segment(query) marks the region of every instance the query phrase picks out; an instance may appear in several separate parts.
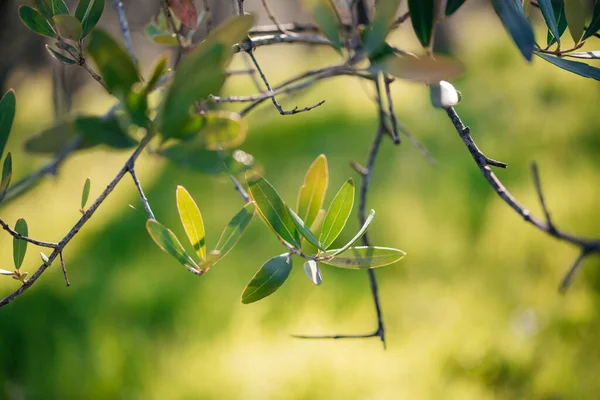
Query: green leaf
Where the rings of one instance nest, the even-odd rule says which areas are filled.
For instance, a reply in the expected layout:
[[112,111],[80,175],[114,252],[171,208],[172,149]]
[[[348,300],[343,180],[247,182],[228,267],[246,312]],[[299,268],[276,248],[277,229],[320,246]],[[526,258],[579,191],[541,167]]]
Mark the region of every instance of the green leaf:
[[401,0],[380,0],[375,10],[375,15],[372,21],[369,25],[364,36],[364,48],[367,54],[371,54],[379,50],[384,43],[389,30],[394,22],[396,14],[400,4]]
[[288,243],[296,248],[300,248],[300,238],[298,232],[286,206],[274,188],[268,181],[258,174],[247,172],[246,177],[249,187],[249,193],[256,203],[259,213],[267,225],[279,236]]
[[62,15],[66,15],[70,14],[67,6],[64,0],[51,0],[52,5],[53,9],[53,16]]
[[216,93],[221,87],[225,80],[226,75],[225,70],[231,59],[233,53],[232,46],[247,37],[247,33],[254,23],[254,17],[246,15],[233,18],[213,30],[204,42],[197,46],[195,50],[184,58],[175,72],[172,83],[165,96],[158,117],[159,130],[164,138],[178,137],[190,120],[190,107],[198,101],[206,100],[210,94]]
[[521,9],[511,0],[491,0],[495,11],[501,20],[505,28],[511,36],[524,57],[529,61],[531,60],[535,42],[533,30],[531,24],[524,14],[522,8]]
[[310,166],[305,176],[303,185],[299,189],[297,204],[297,211],[298,215],[306,224],[306,226],[311,227],[323,203],[328,185],[328,170],[327,159],[325,155],[321,154]]
[[569,60],[562,58],[555,57],[550,55],[536,52],[535,54],[545,60],[555,65],[560,68],[584,77],[591,78],[596,80],[600,80],[600,68],[594,67],[584,63],[576,61]]
[[3,164],[2,174],[2,178],[0,182],[0,203],[4,199],[8,190],[10,183],[12,175],[12,159],[10,151],[6,157]]
[[224,257],[238,242],[255,214],[256,208],[256,204],[253,202],[249,202],[234,216],[222,233],[220,238],[216,246],[216,250],[220,253],[220,258]]
[[161,154],[176,164],[194,171],[209,174],[213,174],[226,173],[236,175],[252,168],[254,163],[254,158],[250,155],[240,150],[230,151],[210,151],[205,149],[202,143],[198,144],[196,140],[184,141],[173,145],[162,151]]
[[177,186],[176,192],[177,206],[180,219],[189,240],[201,261],[206,258],[206,242],[204,225],[202,217],[197,205],[187,190],[182,186]]
[[[561,37],[567,28],[567,22],[565,17],[564,8],[564,0],[551,0],[553,11],[558,29],[559,38]],[[554,35],[548,30],[547,39],[547,45],[549,46],[557,42],[558,39],[554,37]]]
[[50,20],[56,15],[65,15],[70,13],[67,6],[63,0],[35,0],[35,4],[40,12],[46,19]]
[[34,32],[40,35],[49,37],[54,38],[57,36],[51,26],[44,17],[39,11],[31,7],[26,5],[19,6],[19,16],[24,25]]
[[570,33],[576,45],[579,43],[583,35],[585,27],[585,18],[586,14],[584,5],[582,0],[564,0],[564,6],[566,19]]
[[7,91],[4,96],[0,100],[0,158],[2,157],[13,123],[16,110],[16,102],[15,93],[12,89]]
[[[13,255],[15,267],[18,271],[23,263],[27,248],[27,242],[23,240],[13,237]],[[21,218],[17,220],[14,230],[23,236],[28,237],[28,229],[27,224],[25,220]]]
[[[389,265],[398,261],[404,257],[406,253],[401,250],[390,248],[370,246],[362,246],[358,247],[352,247],[342,254],[338,255],[334,258],[329,260],[322,260],[323,263],[331,266],[349,269],[369,269]],[[326,255],[336,254],[339,250],[329,250]]]
[[82,193],[81,202],[81,209],[84,210],[88,200],[91,186],[91,179],[88,177],[85,182]]
[[192,115],[174,138],[179,138],[188,139],[192,137],[196,144],[211,151],[232,149],[242,144],[246,137],[248,128],[246,122],[238,113],[222,110],[216,111],[209,111],[202,115]]
[[73,16],[69,15],[58,15],[53,17],[54,22],[55,26],[58,30],[59,35],[63,38],[68,39],[74,41],[78,41],[82,36],[82,26],[78,19]]
[[446,6],[445,13],[446,16],[450,16],[456,12],[463,4],[466,0],[447,0]]
[[91,146],[103,144],[116,149],[127,149],[136,146],[137,142],[126,134],[128,133],[124,131],[119,120],[116,116],[106,119],[102,117],[92,117],[82,116],[76,118],[75,123],[76,132],[85,138],[86,144]]
[[167,64],[168,60],[167,57],[162,56],[159,60],[154,67],[151,75],[145,88],[144,92],[147,94],[153,91],[157,86],[159,82],[167,68]]
[[317,264],[314,260],[309,260],[304,263],[303,269],[304,268],[305,275],[316,285],[320,285],[322,282],[322,277],[321,272]]
[[551,0],[538,0],[538,4],[539,6],[547,26],[552,35],[558,40],[560,39],[560,35],[556,18],[552,4]]
[[312,16],[322,32],[332,43],[336,49],[340,49],[344,47],[339,28],[339,18],[337,15],[336,11],[329,0],[303,0],[304,5]]
[[136,66],[127,53],[110,35],[101,30],[94,30],[90,36],[90,42],[88,48],[90,55],[96,64],[102,78],[110,93],[118,97],[123,97],[130,91],[132,86],[139,81],[139,75]]
[[374,210],[371,210],[363,225],[356,235],[343,247],[336,253],[333,254],[336,255],[345,251],[353,245],[359,238],[363,236],[372,222],[374,218],[375,212]]
[[311,231],[302,219],[297,215],[294,212],[290,207],[286,205],[288,211],[296,228],[301,235],[311,244],[316,247],[320,250],[325,250],[319,241]]
[[596,0],[594,5],[592,17],[591,21],[589,25],[586,30],[582,40],[586,40],[588,38],[592,36],[600,30],[600,1]]
[[351,213],[354,202],[355,193],[353,180],[350,179],[344,183],[332,201],[324,220],[322,231],[320,235],[319,240],[325,249],[329,248],[341,232],[343,229]]
[[154,219],[149,219],[146,224],[146,228],[151,237],[158,246],[164,251],[172,256],[184,266],[197,270],[198,266],[194,260],[187,253],[174,233]]
[[102,15],[105,7],[105,0],[80,0],[78,4],[77,8],[75,12],[75,17],[81,22],[82,28],[82,38],[85,38],[92,30],[95,27]]
[[61,63],[67,65],[72,65],[77,64],[77,61],[71,58],[60,53],[46,44],[45,46],[50,55],[56,60]]
[[258,301],[272,294],[283,284],[290,274],[292,267],[292,260],[290,255],[286,253],[272,258],[266,262],[254,276],[250,282],[245,288],[241,299],[242,303],[247,304]]
[[408,5],[409,9],[414,32],[419,40],[423,47],[428,47],[432,38],[435,21],[435,0],[408,0]]
[[392,54],[377,61],[373,66],[374,70],[379,70],[401,79],[431,84],[437,83],[443,80],[449,80],[458,76],[463,72],[463,68],[461,64],[449,57],[438,55],[434,57],[416,57]]

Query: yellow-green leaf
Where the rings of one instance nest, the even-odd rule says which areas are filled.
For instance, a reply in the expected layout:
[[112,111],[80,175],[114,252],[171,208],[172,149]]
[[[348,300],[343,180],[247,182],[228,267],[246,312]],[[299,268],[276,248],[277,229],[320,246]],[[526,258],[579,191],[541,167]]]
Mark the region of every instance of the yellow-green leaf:
[[247,304],[258,301],[274,293],[285,281],[291,272],[292,266],[292,260],[290,255],[286,253],[272,258],[266,262],[254,276],[250,282],[245,288],[241,299],[242,303]]
[[[23,262],[26,252],[28,243],[26,241],[13,237],[13,255],[15,267],[18,270],[21,266]],[[16,223],[14,230],[23,236],[28,237],[28,227],[26,222],[23,218],[19,218]]]
[[568,27],[573,40],[576,44],[579,43],[583,35],[585,28],[585,24],[586,10],[582,0],[564,0],[565,15]]
[[237,243],[253,217],[256,209],[256,204],[253,202],[249,202],[235,215],[224,230],[216,246],[216,250],[220,253],[220,258],[224,257]]
[[248,129],[247,124],[238,113],[224,110],[207,111],[205,115],[192,115],[181,129],[176,138],[185,138],[196,135],[194,139],[195,145],[200,145],[208,150],[214,151],[231,149],[239,146],[246,139]]
[[177,206],[179,215],[183,226],[189,240],[201,261],[206,258],[206,244],[204,224],[200,211],[195,202],[187,190],[182,186],[177,186],[176,193]]
[[[401,250],[390,248],[371,246],[361,246],[357,247],[352,247],[343,253],[334,257],[333,259],[320,261],[331,266],[349,269],[369,269],[389,265],[398,261],[404,257],[406,253]],[[339,250],[328,250],[326,254],[330,256],[337,253]]]
[[461,64],[455,60],[449,57],[438,55],[434,57],[416,57],[393,54],[384,57],[375,64],[374,68],[390,74],[398,78],[413,81],[431,84],[457,77],[463,72],[463,68]]
[[273,186],[265,179],[261,176],[255,173],[247,172],[246,177],[249,187],[249,193],[256,204],[260,215],[268,226],[285,241],[295,247],[300,249],[300,238],[298,232],[285,204]]
[[149,219],[146,224],[146,228],[149,234],[156,244],[164,251],[169,254],[187,268],[198,269],[198,265],[189,255],[184,249],[177,237],[173,232],[155,220]]
[[342,38],[340,33],[339,24],[339,19],[333,6],[332,5],[330,0],[304,0],[303,2],[308,11],[312,15],[323,34],[330,40],[336,49],[341,49],[343,46]]
[[328,185],[328,170],[327,159],[325,155],[321,154],[310,166],[305,176],[303,185],[299,189],[297,204],[297,214],[306,224],[306,226],[311,227],[319,211],[322,207]]
[[91,187],[91,179],[88,177],[85,182],[82,193],[81,203],[81,207],[82,211],[84,209],[86,205],[88,200]]
[[74,41],[78,41],[82,36],[82,26],[80,22],[76,17],[69,15],[57,15],[53,17],[54,23],[57,29],[59,34],[62,38],[67,39]]
[[351,213],[354,202],[355,193],[353,180],[350,179],[344,183],[336,195],[331,204],[324,219],[323,226],[319,239],[319,241],[325,249],[329,248],[341,232],[343,229]]

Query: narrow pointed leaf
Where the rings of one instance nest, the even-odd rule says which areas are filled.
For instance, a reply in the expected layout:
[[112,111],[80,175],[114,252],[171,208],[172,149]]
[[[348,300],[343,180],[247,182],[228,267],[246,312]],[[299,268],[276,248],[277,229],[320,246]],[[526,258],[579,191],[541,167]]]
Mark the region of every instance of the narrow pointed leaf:
[[574,42],[577,44],[581,39],[583,35],[585,27],[585,21],[586,11],[582,0],[564,0],[564,5],[566,20],[570,32]]
[[590,37],[596,33],[600,30],[600,1],[596,0],[594,5],[592,17],[591,21],[589,25],[586,30],[582,40],[585,40]]
[[84,210],[88,200],[91,187],[91,181],[89,177],[88,177],[85,182],[82,193],[81,204],[81,209]]
[[11,152],[7,153],[7,154],[3,164],[2,177],[0,183],[0,203],[4,198],[8,190],[11,181],[12,173],[12,161]]
[[530,61],[532,56],[535,40],[532,26],[520,7],[512,0],[491,0],[495,11],[501,20],[505,28],[511,36],[513,40],[525,58]]
[[449,16],[453,14],[462,6],[465,1],[466,0],[447,0],[445,12],[445,16]]
[[[564,8],[564,0],[551,0],[551,2],[557,26],[559,38],[563,35],[567,28],[567,22],[565,17]],[[553,34],[548,30],[547,37],[547,45],[549,46],[557,42],[559,39],[555,38]]]
[[416,35],[423,47],[428,47],[431,41],[435,20],[435,0],[408,0],[408,3],[413,29]]
[[334,8],[329,0],[302,0],[305,7],[312,16],[322,32],[332,43],[337,50],[343,48],[343,44],[339,28],[339,19]]
[[15,93],[12,89],[7,91],[0,101],[0,158],[2,157],[13,123],[16,110],[16,102]]
[[305,275],[316,285],[320,285],[322,282],[322,277],[321,272],[317,264],[314,260],[309,260],[304,263],[303,269],[304,268]]
[[418,82],[433,84],[443,80],[449,80],[458,76],[463,72],[463,68],[461,64],[455,60],[447,56],[437,55],[434,57],[426,57],[428,56],[419,57],[403,56],[395,54],[391,54],[377,61],[372,67],[376,69],[392,75],[398,78]]
[[573,53],[569,53],[564,56],[566,56],[574,58],[587,59],[600,59],[600,50],[593,50],[595,51],[577,52]]
[[552,0],[538,0],[538,4],[547,26],[552,35],[558,40],[560,39],[560,35],[556,18],[552,4]]
[[53,17],[55,27],[58,29],[58,32],[62,38],[67,39],[74,41],[78,41],[82,36],[82,26],[78,19],[73,16],[69,15],[58,15]]
[[111,36],[107,33],[101,30],[94,30],[90,36],[91,39],[88,48],[90,54],[97,66],[100,74],[110,93],[116,96],[124,96],[128,92],[135,83],[139,82],[139,75],[135,65],[124,48]]
[[310,166],[305,176],[303,185],[301,186],[298,194],[297,207],[297,214],[305,222],[308,227],[311,227],[319,211],[322,207],[328,185],[328,169],[326,155],[320,155]]
[[[26,252],[28,243],[26,241],[19,239],[13,237],[13,255],[15,267],[18,270],[21,266],[23,262]],[[14,230],[23,236],[28,237],[28,228],[27,224],[25,220],[21,218],[17,220]]]
[[179,215],[183,226],[189,240],[201,261],[206,258],[206,244],[204,224],[200,211],[195,202],[187,190],[182,186],[178,186],[176,192],[177,206]]
[[247,304],[258,301],[272,294],[283,284],[290,274],[292,267],[292,260],[290,255],[286,253],[272,258],[266,262],[254,276],[250,282],[245,288],[241,299],[242,303]]
[[246,177],[249,187],[249,194],[256,203],[259,213],[268,226],[285,241],[298,249],[300,246],[300,238],[293,221],[286,206],[273,186],[265,179],[259,175],[254,173],[246,173]]
[[168,59],[165,57],[161,57],[158,62],[157,62],[149,79],[145,89],[145,93],[147,94],[151,92],[155,89],[163,75],[166,70],[167,66]]
[[22,5],[19,9],[19,16],[24,25],[34,32],[40,35],[55,38],[56,34],[50,25],[41,13],[37,10],[31,7],[26,5]]
[[2,269],[0,269],[0,275],[5,275],[10,276],[14,275],[14,272]]
[[389,30],[394,22],[397,11],[402,0],[380,0],[375,10],[375,15],[372,21],[369,25],[364,36],[364,48],[367,54],[371,54],[379,50],[384,43]]
[[295,214],[293,210],[288,206],[286,205],[289,213],[297,229],[302,236],[311,244],[316,247],[320,250],[325,250],[319,241],[311,231],[304,221],[301,220],[299,216]]
[[584,63],[576,61],[568,60],[564,58],[560,58],[556,57],[546,54],[536,52],[535,54],[545,60],[555,65],[560,68],[584,77],[591,78],[596,80],[600,80],[600,68],[594,67]]
[[40,251],[40,256],[44,264],[48,265],[49,266],[51,265],[50,261],[48,257],[45,253],[41,252]]
[[75,13],[75,17],[81,22],[82,28],[82,38],[85,38],[92,30],[96,26],[104,11],[105,5],[105,0],[80,0]]
[[67,65],[72,65],[77,64],[77,61],[67,56],[60,53],[46,44],[45,46],[50,55],[56,60],[61,63]]
[[51,0],[52,5],[53,9],[53,16],[62,15],[67,15],[69,14],[69,10],[64,0]]
[[323,227],[319,239],[319,241],[325,249],[329,248],[341,232],[343,229],[351,213],[354,202],[355,193],[353,180],[351,179],[345,182],[334,198],[328,210],[323,223]]
[[224,230],[216,246],[216,250],[220,253],[222,259],[237,243],[252,219],[256,210],[256,204],[253,202],[249,202],[235,215]]
[[197,27],[198,17],[198,13],[195,5],[193,0],[167,0],[167,3],[172,12],[183,25],[192,30],[195,30]]
[[[348,250],[332,259],[321,261],[325,264],[340,268],[353,269],[369,269],[389,265],[398,261],[404,257],[406,253],[401,250],[390,248],[369,246],[350,247]],[[328,250],[327,255],[334,255],[339,250]]]
[[374,218],[375,212],[374,210],[371,210],[363,225],[356,235],[343,247],[338,250],[334,255],[340,254],[341,253],[345,251],[353,245],[359,238],[363,236],[372,222]]
[[169,254],[182,264],[182,265],[197,269],[197,264],[184,249],[177,237],[173,232],[155,220],[149,219],[146,224],[146,228],[149,234],[156,244],[164,251]]

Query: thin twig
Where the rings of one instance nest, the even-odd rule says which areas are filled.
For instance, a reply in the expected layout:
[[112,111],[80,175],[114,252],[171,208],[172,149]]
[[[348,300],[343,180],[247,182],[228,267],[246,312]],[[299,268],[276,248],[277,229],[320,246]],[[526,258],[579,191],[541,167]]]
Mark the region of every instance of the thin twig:
[[250,200],[250,197],[241,184],[233,175],[230,175],[229,177],[233,184],[235,188],[247,204]]
[[16,239],[24,240],[25,241],[41,247],[51,248],[56,249],[59,245],[56,243],[42,241],[30,238],[31,237],[24,236],[12,229],[4,220],[0,219],[0,226]]
[[137,60],[135,51],[130,31],[128,22],[126,17],[124,8],[122,0],[113,0],[113,6],[118,16],[120,26],[124,42],[129,55],[133,61],[137,64]]
[[584,249],[583,249],[578,256],[574,262],[561,281],[559,288],[559,292],[565,293],[569,288],[574,277],[576,273],[582,265],[584,259],[588,256],[588,252]]
[[173,64],[175,68],[180,62],[182,57],[185,50],[185,47],[180,34],[176,27],[175,22],[171,13],[168,5],[167,0],[161,0],[161,4],[167,20],[169,27],[176,36],[176,39],[178,43],[178,47],[175,60]]
[[62,250],[61,252],[60,250],[59,255],[61,266],[61,267],[65,281],[65,285],[68,287],[70,286],[70,282],[68,278],[67,270],[66,269],[63,254]]
[[273,23],[281,33],[291,34],[293,35],[294,34],[290,31],[286,30],[284,26],[280,23],[278,19],[273,12],[270,7],[267,1],[268,0],[261,0],[264,9],[267,14],[268,17]]
[[269,35],[253,37],[249,40],[247,40],[233,46],[233,49],[235,53],[243,51],[249,51],[261,46],[265,46],[284,43],[295,43],[311,45],[320,45],[333,46],[332,42],[331,42],[323,36],[311,34],[296,34],[292,35],[288,34],[276,34],[272,35]]
[[129,172],[139,193],[140,199],[147,214],[149,219],[156,219],[153,213],[147,198],[146,197],[140,182],[136,174],[134,166],[132,162],[129,168]]
[[531,170],[535,188],[543,211],[546,219],[546,221],[549,231],[555,233],[556,229],[552,220],[551,215],[547,207],[546,203],[545,198],[542,191],[541,182],[537,165],[534,161],[531,164]]
[[384,84],[389,110],[389,114],[390,122],[392,126],[391,132],[394,145],[395,144],[400,144],[400,139],[398,131],[398,124],[396,116],[394,109],[392,97],[390,88],[391,82],[385,80]]

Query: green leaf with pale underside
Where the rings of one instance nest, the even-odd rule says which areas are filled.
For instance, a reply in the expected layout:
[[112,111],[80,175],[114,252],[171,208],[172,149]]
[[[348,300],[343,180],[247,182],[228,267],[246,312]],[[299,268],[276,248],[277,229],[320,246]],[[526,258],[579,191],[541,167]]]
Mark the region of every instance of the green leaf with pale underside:
[[31,7],[26,5],[22,5],[19,9],[19,16],[24,25],[34,32],[40,35],[53,38],[57,36],[51,26],[44,17],[39,11]]
[[[360,246],[358,247],[352,247],[343,253],[334,257],[333,259],[321,261],[325,264],[340,268],[353,269],[369,269],[389,265],[398,261],[404,257],[406,253],[401,250],[390,248],[371,246]],[[336,254],[339,250],[328,250],[326,255],[331,255]]]
[[149,219],[146,224],[146,228],[149,234],[156,244],[164,251],[173,257],[183,265],[192,268],[197,269],[197,264],[187,253],[174,233],[154,219]]

